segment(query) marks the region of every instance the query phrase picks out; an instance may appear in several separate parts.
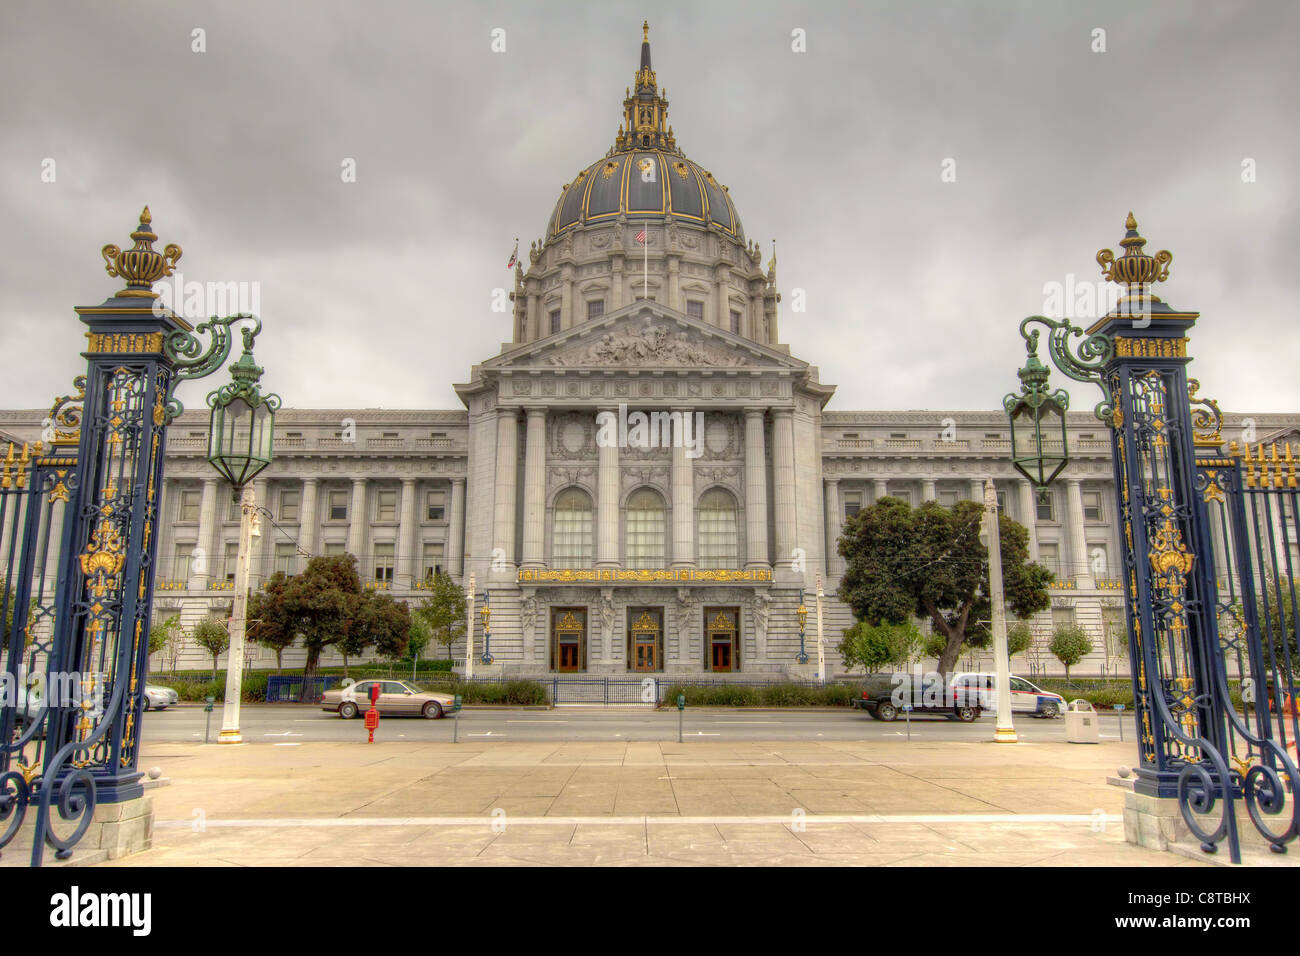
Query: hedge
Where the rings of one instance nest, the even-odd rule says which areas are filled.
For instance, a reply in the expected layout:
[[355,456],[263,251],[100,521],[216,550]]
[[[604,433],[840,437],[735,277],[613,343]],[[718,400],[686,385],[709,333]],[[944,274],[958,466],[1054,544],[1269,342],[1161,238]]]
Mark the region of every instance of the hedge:
[[847,684],[809,685],[791,682],[766,685],[727,684],[709,685],[678,684],[667,686],[663,700],[668,706],[674,706],[678,695],[684,695],[688,706],[790,707],[811,706],[825,706],[848,707],[858,691],[855,686]]

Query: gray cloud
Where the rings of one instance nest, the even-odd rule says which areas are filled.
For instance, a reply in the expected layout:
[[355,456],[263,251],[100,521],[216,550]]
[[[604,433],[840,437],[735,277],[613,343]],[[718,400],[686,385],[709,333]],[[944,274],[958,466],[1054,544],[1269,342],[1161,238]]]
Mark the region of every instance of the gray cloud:
[[[1022,359],[1017,320],[1042,310],[1044,282],[1097,279],[1096,249],[1116,247],[1131,208],[1150,246],[1175,253],[1171,281],[1157,290],[1170,303],[1204,313],[1192,337],[1193,372],[1227,409],[1272,411],[1300,409],[1300,383],[1259,359],[1290,359],[1297,343],[1285,287],[1300,244],[1295,175],[1296,8],[1282,3],[654,4],[466,3],[7,4],[0,13],[0,195],[7,213],[0,267],[8,373],[0,383],[0,405],[33,408],[68,390],[82,339],[72,306],[102,301],[117,285],[100,271],[99,246],[124,241],[145,201],[163,241],[181,243],[186,278],[260,281],[265,381],[294,406],[458,407],[451,387],[509,337],[508,317],[488,309],[516,234],[523,249],[542,234],[561,185],[610,146],[637,59],[641,17],[650,15],[655,67],[683,150],[727,183],[751,239],[778,239],[782,338],[839,388],[833,409],[995,408]],[[339,181],[343,157],[357,159],[358,183]],[[42,158],[57,160],[58,183],[40,182]],[[790,31],[806,29],[808,53],[791,53]],[[208,53],[189,51],[193,28],[206,29]],[[507,53],[490,52],[492,28],[506,29]],[[1089,51],[1093,28],[1107,30],[1107,53]],[[939,182],[944,157],[957,160],[957,182]],[[1244,157],[1258,162],[1258,182],[1241,183]],[[807,290],[807,312],[790,312],[793,288]]]

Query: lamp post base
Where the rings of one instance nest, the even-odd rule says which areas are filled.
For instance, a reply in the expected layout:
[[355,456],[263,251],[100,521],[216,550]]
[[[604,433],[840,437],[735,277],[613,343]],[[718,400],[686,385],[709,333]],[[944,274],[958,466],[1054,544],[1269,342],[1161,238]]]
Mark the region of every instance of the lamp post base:
[[217,744],[238,744],[243,742],[240,730],[236,728],[232,730],[224,729],[219,732]]
[[1014,743],[1018,742],[1018,736],[1016,732],[1013,728],[998,727],[995,731],[994,743]]

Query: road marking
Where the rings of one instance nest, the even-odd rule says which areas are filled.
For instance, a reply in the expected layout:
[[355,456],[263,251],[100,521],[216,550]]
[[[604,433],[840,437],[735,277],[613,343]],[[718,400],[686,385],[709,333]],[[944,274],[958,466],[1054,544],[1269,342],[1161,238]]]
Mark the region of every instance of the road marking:
[[[1073,825],[1122,822],[1121,815],[1067,814],[814,814],[806,813],[798,819],[803,824],[941,825],[976,824],[1035,827],[1050,824]],[[410,827],[499,826],[502,818],[489,816],[447,817],[248,818],[214,819],[208,815],[204,825],[209,829]],[[583,816],[505,817],[511,826],[689,826],[730,824],[791,825],[793,814],[753,816]],[[192,829],[192,819],[158,820],[155,827],[170,829]]]
[[722,734],[715,732],[707,732],[698,731],[696,732],[688,733],[684,736],[719,736]]
[[475,733],[467,734],[467,736],[472,737],[507,736],[504,734],[495,734],[492,730],[482,733]]
[[295,747],[303,745],[296,742],[283,742],[273,744],[273,746],[280,747]]
[[768,725],[782,726],[785,723],[781,721],[759,721],[737,720],[716,720],[712,723],[725,725],[729,724]]
[[289,731],[285,731],[281,733],[272,733],[268,732],[263,734],[263,736],[271,737],[274,736],[282,737],[297,736],[303,736],[302,734]]
[[566,724],[570,722],[567,720],[540,719],[520,719],[518,720],[507,720],[506,723],[518,723],[522,724],[533,723],[555,723]]

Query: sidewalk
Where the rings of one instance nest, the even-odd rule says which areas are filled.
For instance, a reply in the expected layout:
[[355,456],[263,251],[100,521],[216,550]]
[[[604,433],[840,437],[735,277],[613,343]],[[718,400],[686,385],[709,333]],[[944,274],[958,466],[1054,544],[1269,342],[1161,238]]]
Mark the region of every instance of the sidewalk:
[[145,745],[140,768],[160,767],[172,784],[152,790],[157,816],[152,850],[107,865],[148,866],[227,865],[776,865],[1187,866],[1197,862],[1127,845],[1120,820],[1124,792],[1105,784],[1104,777],[1132,759],[1132,744],[856,743],[477,743],[355,743],[253,744],[231,747],[173,744]]

